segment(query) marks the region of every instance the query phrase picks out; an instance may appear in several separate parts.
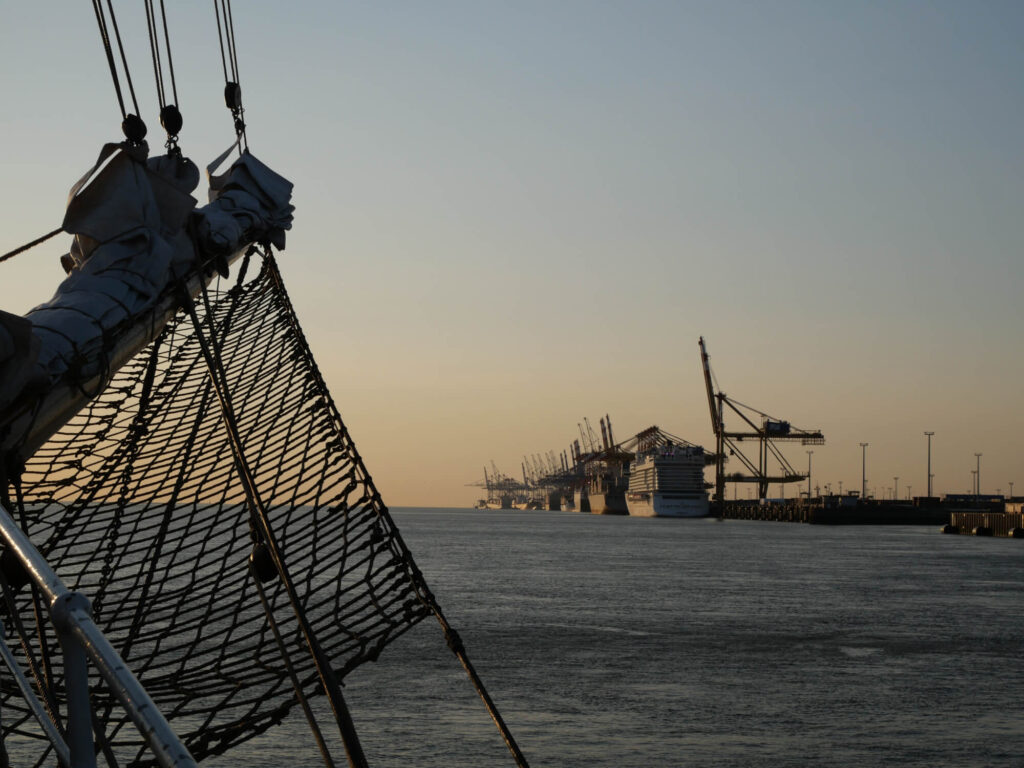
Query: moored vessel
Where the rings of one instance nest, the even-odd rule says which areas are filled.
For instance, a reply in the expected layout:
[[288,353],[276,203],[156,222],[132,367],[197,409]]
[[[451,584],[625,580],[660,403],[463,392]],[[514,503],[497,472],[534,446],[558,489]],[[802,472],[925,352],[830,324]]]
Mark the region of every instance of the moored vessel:
[[[590,480],[589,494],[590,510],[592,514],[621,515],[629,514],[626,503],[626,488],[628,484],[628,475],[623,472],[617,472],[609,470],[592,476]],[[624,465],[619,464],[617,468],[621,470]]]
[[701,446],[669,442],[637,455],[630,470],[628,488],[625,498],[629,514],[634,516],[655,517],[703,517],[709,515],[709,503],[704,481],[705,452]]

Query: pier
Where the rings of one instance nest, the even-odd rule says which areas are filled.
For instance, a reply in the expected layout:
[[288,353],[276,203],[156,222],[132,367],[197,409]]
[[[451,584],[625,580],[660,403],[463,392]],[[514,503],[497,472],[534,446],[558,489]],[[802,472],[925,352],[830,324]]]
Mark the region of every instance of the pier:
[[737,500],[725,502],[718,515],[723,519],[802,523],[825,525],[936,525],[940,526],[950,522],[950,512],[937,503],[920,505],[910,502],[862,501],[853,497],[825,497],[809,501],[805,499],[782,501]]
[[1020,538],[1024,538],[1024,515],[1020,512],[1006,512],[967,510],[960,510],[951,512],[949,522],[942,532],[958,534]]

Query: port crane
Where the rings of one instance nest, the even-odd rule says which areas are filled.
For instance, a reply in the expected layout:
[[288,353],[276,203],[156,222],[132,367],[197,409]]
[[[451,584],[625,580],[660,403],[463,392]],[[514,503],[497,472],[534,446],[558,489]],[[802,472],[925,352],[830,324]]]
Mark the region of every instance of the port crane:
[[[715,462],[715,485],[714,502],[720,507],[724,501],[725,481],[757,483],[758,499],[766,498],[770,483],[787,483],[805,480],[808,474],[796,471],[782,453],[776,443],[797,441],[804,445],[821,445],[826,441],[820,430],[807,430],[796,428],[787,421],[775,418],[759,410],[738,402],[716,388],[704,339],[700,336],[699,345],[713,429],[716,439]],[[726,450],[739,459],[749,474],[738,472],[726,475],[724,469]],[[759,451],[756,462],[742,451],[738,443],[748,439],[757,441]],[[726,409],[741,420],[744,426],[737,430],[726,430],[725,421]],[[779,466],[780,474],[769,475],[769,463],[773,458]]]
[[530,487],[526,482],[520,483],[513,478],[500,472],[493,460],[490,463],[491,470],[489,474],[486,464],[483,469],[484,475],[483,483],[479,481],[465,484],[469,486],[486,488],[488,505],[492,504],[496,507],[509,508],[521,500],[525,501],[525,496]]

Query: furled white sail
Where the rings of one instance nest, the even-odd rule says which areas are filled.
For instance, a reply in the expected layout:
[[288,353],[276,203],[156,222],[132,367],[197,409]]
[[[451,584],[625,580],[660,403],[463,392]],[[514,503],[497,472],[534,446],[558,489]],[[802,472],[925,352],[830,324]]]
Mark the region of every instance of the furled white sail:
[[0,312],[0,412],[29,389],[44,391],[68,376],[83,382],[108,372],[118,335],[152,309],[173,284],[200,268],[211,257],[226,257],[257,241],[284,248],[284,231],[291,227],[293,207],[290,203],[292,185],[246,151],[222,176],[211,176],[210,203],[198,209],[192,193],[199,183],[200,172],[192,162],[177,153],[147,158],[147,148],[107,144],[92,169],[72,188],[63,226],[75,238],[69,253],[61,259],[69,273],[51,300],[32,309],[24,319]]

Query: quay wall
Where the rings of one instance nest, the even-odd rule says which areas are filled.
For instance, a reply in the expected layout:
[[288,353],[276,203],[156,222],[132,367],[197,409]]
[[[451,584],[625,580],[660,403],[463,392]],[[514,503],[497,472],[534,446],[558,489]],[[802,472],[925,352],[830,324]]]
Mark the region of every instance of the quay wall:
[[719,514],[723,519],[792,522],[825,525],[942,525],[950,521],[950,511],[935,507],[925,507],[908,504],[892,504],[878,503],[854,505],[821,506],[797,502],[761,504],[748,501],[726,501]]
[[1024,537],[1024,514],[970,510],[955,510],[950,512],[950,526],[946,530],[950,533],[985,535],[1005,537]]

